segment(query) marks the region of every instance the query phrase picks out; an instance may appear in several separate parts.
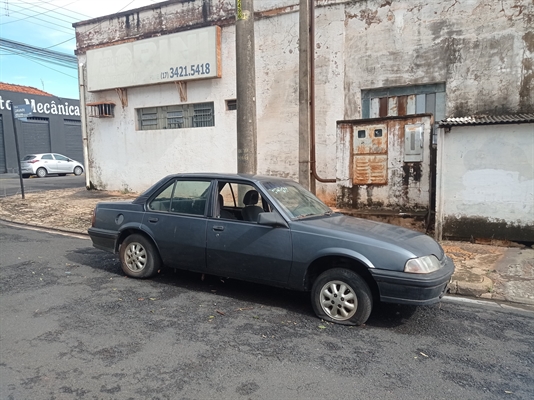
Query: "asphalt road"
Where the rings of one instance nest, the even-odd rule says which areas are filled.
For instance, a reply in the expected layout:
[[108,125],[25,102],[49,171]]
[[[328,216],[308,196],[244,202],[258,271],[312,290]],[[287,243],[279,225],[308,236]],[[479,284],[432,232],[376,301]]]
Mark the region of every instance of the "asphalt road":
[[23,229],[0,224],[0,399],[247,399],[530,399],[534,398],[534,316],[532,312],[447,302],[429,307],[382,306],[375,309],[366,326],[357,328],[324,323],[315,317],[306,294],[206,276],[204,280],[197,274],[165,270],[153,280],[137,280],[124,277],[115,256],[92,248],[90,240]]
[[[23,179],[24,189],[25,193],[39,192],[44,190],[61,189],[84,187],[85,183],[85,173],[79,176],[69,175],[63,176],[51,175],[44,178],[40,178],[32,177],[27,179]],[[21,193],[20,180],[17,174],[0,174],[0,197],[15,195]]]

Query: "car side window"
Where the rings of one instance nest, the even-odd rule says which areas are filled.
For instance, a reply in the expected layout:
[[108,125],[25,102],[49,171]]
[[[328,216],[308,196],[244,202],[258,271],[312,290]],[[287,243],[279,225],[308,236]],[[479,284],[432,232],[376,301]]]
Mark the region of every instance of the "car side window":
[[55,159],[61,161],[67,161],[70,160],[66,157],[58,154],[54,154]]
[[209,194],[210,181],[179,180],[175,180],[166,187],[149,203],[148,207],[150,210],[193,215],[205,215],[207,199]]
[[41,159],[44,160],[53,160],[53,158],[51,154],[46,154],[42,156]]
[[234,182],[219,182],[219,193],[217,201],[216,216],[222,219],[239,220],[253,222],[257,222],[257,214],[264,212],[271,212],[270,207],[267,201],[261,197],[261,193],[252,185]]

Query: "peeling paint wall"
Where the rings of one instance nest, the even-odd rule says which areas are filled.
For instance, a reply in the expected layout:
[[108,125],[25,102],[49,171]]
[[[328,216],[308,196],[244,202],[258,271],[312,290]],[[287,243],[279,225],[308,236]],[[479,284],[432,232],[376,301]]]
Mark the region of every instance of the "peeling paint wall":
[[[122,107],[116,92],[111,90],[86,94],[86,102],[110,101],[115,103],[114,118],[88,118],[88,146],[91,181],[97,189],[143,191],[159,179],[166,175],[179,172],[202,172],[213,171],[234,173],[237,168],[236,112],[226,110],[225,99],[235,99],[235,80],[222,78],[187,82],[187,103],[214,102],[214,118],[216,123],[214,127],[155,130],[136,130],[137,116],[136,110],[140,108],[181,104],[180,92],[174,83],[132,88],[127,88],[128,106]],[[227,27],[222,34],[223,74],[235,76],[235,66],[229,60],[235,59],[234,27]],[[85,62],[85,56],[79,56],[80,62]]]
[[358,94],[359,89],[401,86],[439,82],[446,82],[447,117],[455,117],[483,113],[500,114],[534,111],[533,63],[534,37],[534,3],[529,0],[485,0],[469,1],[447,0],[423,1],[370,1],[356,1],[346,5],[346,26],[345,119],[358,118],[361,114],[361,104]]
[[[446,83],[447,117],[477,113],[505,113],[534,111],[532,59],[534,44],[533,22],[534,6],[531,0],[445,0],[423,1],[355,0],[321,0],[316,2],[316,122],[317,172],[323,178],[336,178],[336,121],[361,118],[361,90],[365,89],[438,83]],[[135,131],[135,108],[182,104],[174,83],[128,89],[128,106],[123,109],[114,91],[87,93],[87,102],[110,101],[117,103],[115,119],[89,119],[89,151],[97,188],[142,190],[166,173],[192,171],[236,171],[235,112],[225,110],[225,99],[235,99],[235,0],[173,0],[76,24],[77,52],[80,62],[84,62],[86,50],[217,24],[222,27],[222,78],[187,83],[188,103],[214,101],[216,127],[165,131]],[[255,1],[256,19],[255,29],[258,132],[258,173],[298,178],[298,0]],[[317,183],[317,194],[328,203],[336,202],[336,185]]]
[[441,201],[438,207],[438,215],[441,222],[444,237],[472,238],[490,238],[512,240],[534,241],[534,124],[506,124],[498,125],[452,127],[450,132],[441,133],[441,148],[438,156],[441,172],[438,181]]

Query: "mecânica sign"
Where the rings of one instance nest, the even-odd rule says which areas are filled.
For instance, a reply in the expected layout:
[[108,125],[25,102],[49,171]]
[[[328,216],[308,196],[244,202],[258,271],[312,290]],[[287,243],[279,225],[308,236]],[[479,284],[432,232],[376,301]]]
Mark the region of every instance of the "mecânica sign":
[[[26,105],[30,105],[32,113],[45,114],[59,115],[70,116],[80,116],[80,109],[78,105],[72,105],[67,101],[62,102],[53,100],[46,102],[37,101],[32,98],[29,99],[25,98],[24,101]],[[12,106],[12,100],[4,100],[0,95],[0,110],[5,110],[3,109],[11,110]]]
[[95,91],[118,88],[123,88],[168,82],[213,78],[221,77],[220,53],[221,41],[221,27],[211,26],[203,28],[126,43],[87,51],[87,87],[89,91]]

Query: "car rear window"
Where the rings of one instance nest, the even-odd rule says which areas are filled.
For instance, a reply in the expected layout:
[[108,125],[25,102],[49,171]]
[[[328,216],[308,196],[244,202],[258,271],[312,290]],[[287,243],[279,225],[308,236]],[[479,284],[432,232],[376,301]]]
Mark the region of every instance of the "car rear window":
[[32,160],[33,159],[37,157],[34,155],[26,155],[23,160],[24,161]]

